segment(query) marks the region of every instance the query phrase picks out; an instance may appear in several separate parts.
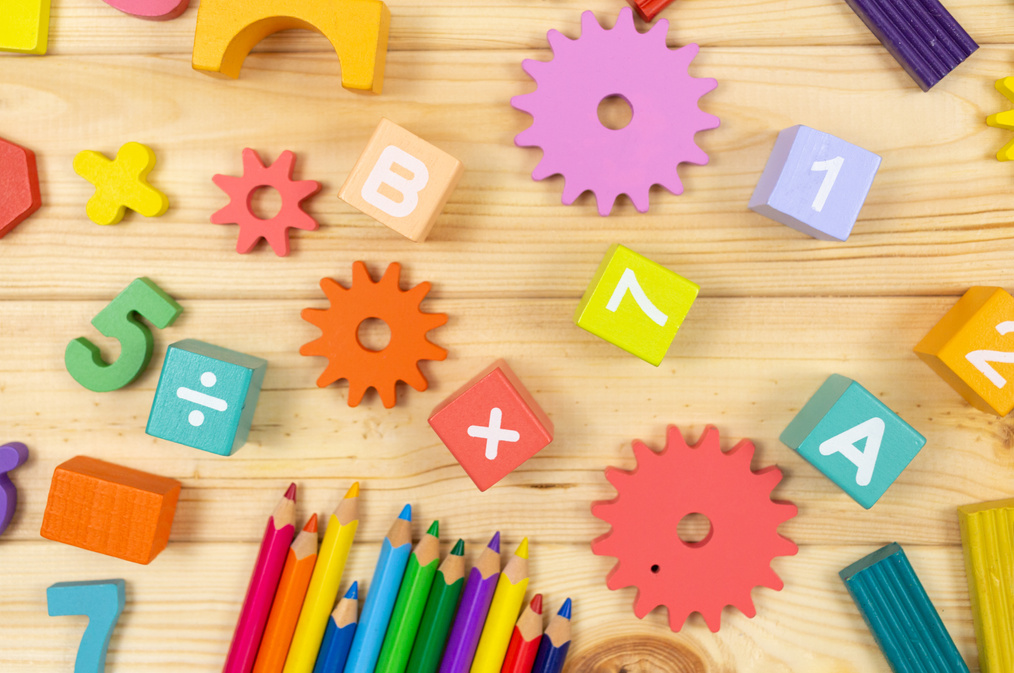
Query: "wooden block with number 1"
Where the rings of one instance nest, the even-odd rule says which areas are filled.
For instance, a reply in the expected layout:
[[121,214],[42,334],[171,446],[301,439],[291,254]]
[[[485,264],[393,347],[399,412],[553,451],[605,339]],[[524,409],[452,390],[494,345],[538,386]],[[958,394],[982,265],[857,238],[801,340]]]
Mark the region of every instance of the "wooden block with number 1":
[[1014,385],[1007,380],[1014,376],[1014,298],[1000,287],[973,287],[957,302],[915,347],[915,353],[973,406],[980,410],[1006,417],[1014,408]]
[[463,173],[463,166],[457,159],[387,119],[382,119],[362,154],[340,190],[339,197],[345,202],[413,241],[418,242],[425,240]]
[[660,365],[699,292],[699,286],[670,270],[619,244],[614,244],[609,250],[585,292],[574,316],[575,324],[588,331],[656,366]]

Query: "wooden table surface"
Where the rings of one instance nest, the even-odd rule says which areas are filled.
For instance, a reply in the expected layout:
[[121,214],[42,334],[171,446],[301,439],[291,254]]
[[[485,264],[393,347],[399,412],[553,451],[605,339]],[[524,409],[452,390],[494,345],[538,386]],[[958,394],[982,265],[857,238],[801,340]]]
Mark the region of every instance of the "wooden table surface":
[[[720,81],[702,105],[723,123],[697,137],[712,162],[680,170],[688,190],[679,198],[655,188],[649,214],[638,214],[625,198],[609,218],[600,218],[588,193],[572,206],[561,206],[562,179],[530,180],[540,153],[511,142],[531,119],[508,105],[510,97],[533,89],[520,60],[549,58],[544,33],[554,27],[575,38],[585,8],[611,26],[622,0],[395,0],[384,93],[371,98],[342,90],[336,56],[322,35],[299,30],[269,37],[247,61],[238,81],[211,78],[189,67],[197,6],[170,23],[141,22],[94,0],[53,0],[49,56],[0,59],[0,135],[36,150],[45,206],[0,243],[0,439],[28,443],[31,461],[13,474],[22,504],[0,543],[0,671],[71,671],[84,617],[48,618],[44,591],[52,582],[123,577],[128,601],[111,642],[107,671],[136,673],[218,671],[222,665],[266,516],[290,479],[300,485],[299,518],[330,511],[353,479],[362,481],[364,517],[346,576],[368,582],[382,536],[403,502],[416,506],[415,535],[438,517],[446,545],[463,536],[472,560],[493,529],[502,530],[507,547],[531,537],[533,588],[555,608],[567,595],[575,599],[575,638],[569,672],[638,673],[653,671],[868,673],[889,670],[836,574],[841,568],[887,542],[901,542],[972,670],[977,661],[955,506],[1014,495],[1014,423],[972,409],[912,353],[913,346],[970,285],[1012,286],[1012,167],[993,158],[1010,134],[984,125],[985,115],[1010,107],[992,84],[1010,73],[1014,12],[1008,0],[951,0],[949,8],[982,47],[930,93],[921,92],[841,0],[678,0],[668,9],[670,45],[701,44],[691,74]],[[678,424],[690,438],[716,423],[727,449],[743,437],[758,444],[754,468],[777,462],[787,477],[775,494],[799,504],[799,515],[781,529],[801,547],[798,555],[774,561],[785,590],[756,589],[756,619],[727,608],[717,635],[696,614],[679,634],[669,632],[662,608],[641,622],[632,615],[633,588],[611,593],[603,581],[614,561],[591,555],[589,541],[606,530],[588,505],[613,494],[601,471],[608,465],[632,467],[631,439],[661,447],[667,424]],[[317,282],[326,275],[348,283],[353,261],[362,259],[378,274],[391,260],[403,263],[406,283],[433,282],[426,308],[451,315],[432,338],[450,351],[447,361],[424,363],[429,391],[400,390],[398,407],[386,411],[372,391],[357,409],[346,406],[346,383],[321,390],[314,385],[324,360],[299,356],[298,347],[319,333],[299,317],[300,309],[326,305]],[[147,568],[41,539],[39,530],[53,467],[81,453],[179,479],[184,484],[169,547]],[[777,440],[779,433],[824,379],[834,372],[857,379],[928,438],[928,444],[874,509],[866,511]],[[779,130],[799,122],[830,132],[883,156],[883,163],[854,232],[846,243],[820,243],[745,208]],[[227,459],[149,437],[144,430],[165,347],[182,338],[196,338],[266,358],[270,363],[248,446]],[[556,441],[494,488],[480,495],[425,422],[432,407],[498,356],[506,358],[555,422]],[[662,366],[656,369],[572,325],[572,311],[609,244],[621,242],[702,285],[701,294]],[[338,189],[383,115],[463,160],[465,175],[426,243],[414,244],[337,200]],[[251,255],[235,253],[236,228],[209,224],[209,215],[228,200],[210,181],[213,173],[239,174],[244,146],[272,159],[285,149],[298,153],[297,176],[324,182],[307,209],[322,223],[319,231],[294,233],[292,255],[279,259],[263,244]],[[119,392],[94,394],[70,379],[62,360],[67,341],[87,335],[113,357],[117,347],[92,329],[89,320],[135,277],[148,275],[186,308],[173,327],[155,332],[156,356],[139,380]],[[112,153],[126,141],[145,142],[158,153],[152,181],[169,195],[172,208],[158,220],[131,214],[118,226],[97,227],[84,216],[90,186],[72,171],[72,157],[83,148]]]

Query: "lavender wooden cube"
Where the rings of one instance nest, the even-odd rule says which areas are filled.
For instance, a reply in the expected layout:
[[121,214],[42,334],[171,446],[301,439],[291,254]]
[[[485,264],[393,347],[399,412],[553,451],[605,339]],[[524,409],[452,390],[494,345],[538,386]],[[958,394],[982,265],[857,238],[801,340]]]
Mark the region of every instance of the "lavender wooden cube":
[[781,130],[749,204],[750,209],[817,239],[843,241],[848,238],[869,191],[881,161],[880,156],[826,133],[801,125]]

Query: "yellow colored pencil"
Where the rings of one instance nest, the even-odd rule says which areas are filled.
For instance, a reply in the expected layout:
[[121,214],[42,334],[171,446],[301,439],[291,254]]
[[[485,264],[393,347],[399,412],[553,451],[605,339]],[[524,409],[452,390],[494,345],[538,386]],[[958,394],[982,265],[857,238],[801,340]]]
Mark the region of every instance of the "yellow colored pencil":
[[469,673],[499,673],[501,669],[513,630],[523,605],[528,582],[528,541],[525,537],[501,574]]
[[307,593],[300,614],[284,668],[282,673],[312,673],[331,612],[334,607],[346,562],[359,522],[359,482],[352,485],[339,505],[330,516]]

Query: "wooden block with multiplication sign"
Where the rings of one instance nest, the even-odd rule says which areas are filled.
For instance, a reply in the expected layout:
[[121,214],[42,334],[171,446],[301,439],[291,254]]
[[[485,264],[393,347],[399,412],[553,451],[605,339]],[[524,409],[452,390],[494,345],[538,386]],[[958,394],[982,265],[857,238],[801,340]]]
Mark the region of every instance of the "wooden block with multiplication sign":
[[915,353],[973,406],[980,410],[1006,417],[1014,408],[1014,384],[1008,381],[1014,377],[1014,297],[999,287],[973,287],[956,303],[915,347]]
[[857,382],[835,373],[826,380],[780,435],[780,440],[798,453],[865,508],[870,509],[894,482],[925,444],[925,438]]
[[615,244],[610,248],[585,292],[574,316],[574,322],[580,327],[656,366],[662,361],[699,292],[699,286],[668,269],[619,244]]
[[382,119],[365,149],[340,190],[339,197],[345,202],[413,241],[418,242],[425,240],[463,173],[463,166],[457,159],[387,119]]
[[818,239],[843,241],[848,238],[869,192],[882,157],[832,135],[799,124],[781,131],[749,203],[751,210]]
[[58,465],[54,472],[40,535],[45,538],[141,564],[148,564],[166,547],[181,488],[179,481],[84,456],[78,456]]

